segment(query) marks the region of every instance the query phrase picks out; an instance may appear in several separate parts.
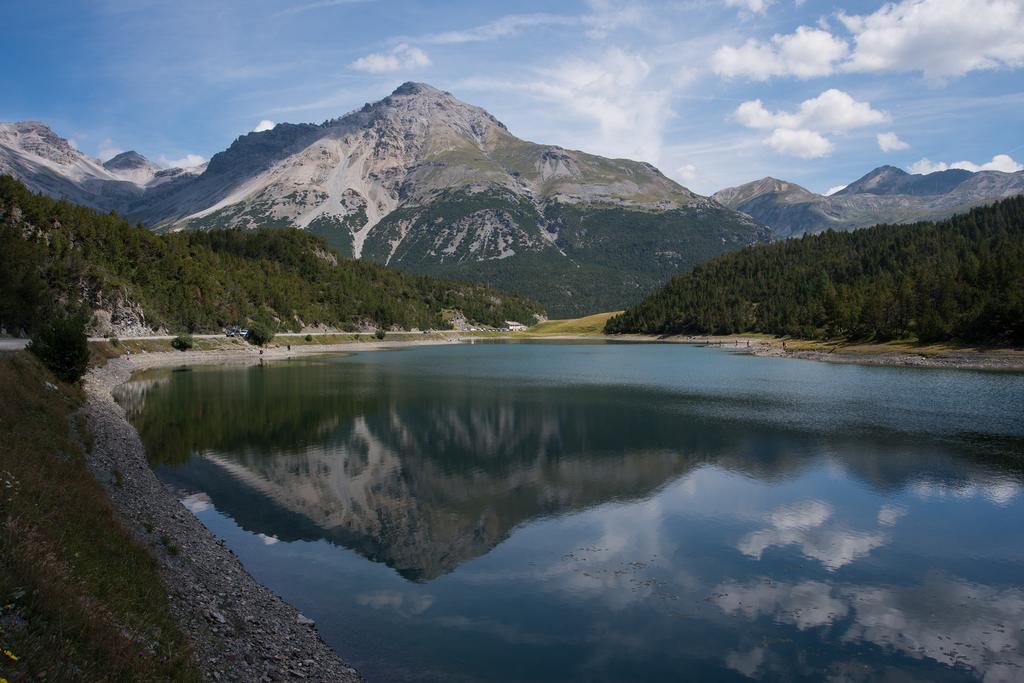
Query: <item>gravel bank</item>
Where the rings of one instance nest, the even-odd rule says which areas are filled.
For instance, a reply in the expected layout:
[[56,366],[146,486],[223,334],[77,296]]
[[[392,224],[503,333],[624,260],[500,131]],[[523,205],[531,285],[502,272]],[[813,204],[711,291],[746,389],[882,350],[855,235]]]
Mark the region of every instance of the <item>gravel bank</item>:
[[132,359],[118,358],[89,372],[84,383],[87,400],[83,410],[96,441],[88,465],[105,488],[123,521],[152,552],[158,562],[175,617],[192,642],[197,664],[207,680],[248,682],[294,680],[349,682],[363,679],[323,642],[311,621],[251,577],[234,554],[226,547],[162,485],[148,464],[141,438],[112,397],[112,390],[140,368],[189,363],[259,362],[263,359],[341,351],[358,351],[442,342],[427,342],[347,344],[329,347],[297,347],[292,353],[282,349],[268,349],[262,356],[256,351],[136,354]]
[[785,349],[779,341],[768,342],[761,338],[741,338],[722,340],[703,338],[669,338],[665,340],[723,348],[759,356],[802,359],[822,362],[899,367],[1007,371],[1024,372],[1024,355],[995,352],[969,351],[951,351],[940,354],[927,355],[901,351],[874,351],[867,349],[844,350]]
[[759,356],[800,359],[836,363],[884,366],[1024,372],[1024,352],[1018,349],[1011,351],[995,351],[955,350],[929,355],[905,351],[887,350],[873,350],[868,347],[827,350],[783,348],[781,340],[767,341],[763,336],[747,337],[740,335],[725,337],[688,336],[622,335],[591,335],[587,336],[557,335],[531,337],[538,340],[603,340],[625,342],[668,343],[688,344],[717,348]]

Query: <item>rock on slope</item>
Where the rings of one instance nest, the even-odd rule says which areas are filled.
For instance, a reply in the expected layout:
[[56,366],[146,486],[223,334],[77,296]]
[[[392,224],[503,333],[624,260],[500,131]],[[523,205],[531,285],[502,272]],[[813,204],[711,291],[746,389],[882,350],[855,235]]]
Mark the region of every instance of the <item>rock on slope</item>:
[[[540,300],[557,317],[623,307],[683,268],[728,250],[771,238],[765,227],[675,183],[647,163],[598,156],[520,140],[489,113],[423,83],[406,83],[382,100],[322,124],[280,124],[268,131],[243,135],[226,150],[214,156],[204,172],[157,183],[158,174],[141,186],[123,178],[145,179],[150,170],[137,163],[106,183],[127,186],[115,207],[99,190],[66,197],[106,209],[113,208],[158,230],[270,226],[304,228],[323,237],[345,255],[371,259],[413,272],[475,280],[522,292]],[[37,184],[32,187],[53,194],[66,190]],[[98,173],[114,174],[96,164]]]
[[713,198],[730,208],[743,212],[772,228],[778,237],[788,237],[831,229],[847,230],[883,223],[898,223],[945,218],[973,207],[1024,192],[1024,171],[1013,173],[993,171],[973,172],[955,169],[925,174],[910,174],[893,166],[881,166],[831,196],[818,195],[793,183],[767,178],[716,192]]

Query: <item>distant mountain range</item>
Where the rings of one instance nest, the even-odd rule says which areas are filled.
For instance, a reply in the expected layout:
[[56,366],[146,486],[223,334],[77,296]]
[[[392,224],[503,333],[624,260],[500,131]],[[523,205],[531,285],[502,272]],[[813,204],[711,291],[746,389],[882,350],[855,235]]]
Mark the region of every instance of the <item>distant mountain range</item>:
[[892,166],[881,166],[830,196],[816,194],[798,185],[770,177],[717,192],[712,197],[726,207],[742,212],[771,227],[777,237],[783,238],[830,229],[848,230],[884,223],[902,223],[945,218],[977,206],[1024,192],[1024,171],[1009,173],[994,171],[971,172],[966,170],[953,169],[926,174],[911,174]]
[[630,306],[672,276],[714,256],[749,245],[826,229],[851,229],[880,223],[938,218],[1024,190],[1024,173],[945,171],[922,176],[883,166],[830,197],[816,194],[792,183],[768,178],[703,197],[669,179],[648,163],[609,158],[521,140],[489,113],[424,83],[406,83],[382,100],[321,124],[278,124],[270,130],[245,134],[201,167],[164,169],[131,150],[102,163],[86,156],[39,121],[0,124],[0,173],[12,174],[32,190],[125,216],[158,232],[186,229],[278,227],[303,229],[320,236],[345,256],[366,259],[418,274],[483,282],[535,298],[555,317],[567,317]]
[[556,317],[617,308],[636,301],[676,272],[718,254],[772,238],[770,231],[749,217],[687,190],[646,163],[603,157],[520,140],[489,113],[423,83],[406,83],[382,100],[322,124],[278,124],[271,130],[243,135],[201,169],[160,169],[136,152],[126,152],[102,164],[83,155],[39,122],[0,124],[0,173],[11,173],[31,189],[107,211],[112,210],[159,231],[224,227],[289,227],[305,229],[324,238],[343,254],[422,274],[480,281],[535,297]]

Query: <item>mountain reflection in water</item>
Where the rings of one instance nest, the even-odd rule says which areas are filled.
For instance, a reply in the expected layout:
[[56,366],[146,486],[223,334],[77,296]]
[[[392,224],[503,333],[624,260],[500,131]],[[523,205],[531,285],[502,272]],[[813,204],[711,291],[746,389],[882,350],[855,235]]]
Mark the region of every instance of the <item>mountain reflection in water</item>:
[[[601,647],[654,659],[637,679],[673,678],[682,668],[711,677],[815,678],[825,671],[838,680],[862,680],[842,644],[871,643],[879,666],[914,671],[923,678],[985,675],[987,680],[1020,680],[1024,595],[1006,576],[1021,570],[1021,531],[984,529],[959,548],[915,548],[1019,510],[1024,430],[1012,410],[1024,407],[1024,380],[1018,376],[843,367],[736,356],[708,350],[657,346],[505,345],[414,350],[242,368],[198,368],[188,374],[149,370],[119,389],[118,398],[139,430],[159,473],[199,513],[211,508],[265,543],[328,542],[396,570],[410,588],[360,591],[354,609],[391,612],[425,625],[545,651],[565,636],[526,619],[509,619],[507,604],[490,614],[436,616],[442,578],[522,592],[525,605],[551,594],[588,599],[591,618],[599,616]],[[916,505],[974,502],[973,516],[947,516],[940,530],[914,520],[918,539],[910,545],[896,542]],[[615,661],[595,662],[584,673],[567,662],[553,667],[551,677],[618,680]],[[573,546],[580,532],[564,529],[605,518],[600,544]],[[407,652],[408,667],[453,677],[455,670]],[[698,619],[704,631],[687,645],[663,640]],[[363,662],[386,678],[413,677],[399,663]],[[728,627],[737,618],[768,629],[758,639]],[[558,527],[565,537],[524,548],[526,538]],[[458,568],[486,555],[487,561],[464,575]],[[325,577],[302,577],[313,595]],[[817,646],[810,654],[805,639],[824,629]],[[470,664],[460,664],[459,675],[478,676]],[[952,377],[959,393],[944,397]]]

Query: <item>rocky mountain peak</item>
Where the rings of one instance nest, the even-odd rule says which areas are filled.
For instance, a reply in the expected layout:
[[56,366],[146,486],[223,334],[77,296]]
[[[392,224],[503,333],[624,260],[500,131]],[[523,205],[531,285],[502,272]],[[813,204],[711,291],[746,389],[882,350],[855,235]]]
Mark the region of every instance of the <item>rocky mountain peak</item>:
[[74,163],[83,156],[65,139],[56,134],[53,130],[39,121],[29,120],[10,123],[0,123],[0,141],[36,156],[56,163],[65,165]]
[[104,168],[114,171],[124,171],[144,169],[160,170],[159,166],[134,150],[122,152],[103,163]]
[[451,97],[450,93],[448,93],[425,83],[409,81],[404,83],[394,90],[391,95],[392,97],[405,96],[423,96],[438,97],[446,95]]
[[817,196],[799,185],[771,177],[764,178],[734,187],[726,188],[715,193],[712,198],[725,206],[734,209],[740,205],[766,195],[784,196],[789,201],[804,200]]
[[973,176],[972,172],[961,169],[951,169],[925,174],[910,174],[899,168],[887,165],[876,168],[841,191],[836,193],[837,196],[850,196],[860,194],[885,195],[932,196],[945,194],[953,190]]
[[406,82],[398,87],[388,96],[374,103],[367,103],[359,110],[337,119],[325,123],[326,127],[340,126],[346,128],[366,128],[391,129],[407,137],[410,133],[413,138],[428,135],[435,135],[445,130],[472,138],[478,146],[496,135],[508,135],[508,130],[506,126],[484,109],[461,101],[449,93],[424,83]]
[[883,190],[895,183],[899,183],[902,179],[909,175],[905,170],[889,165],[884,165],[874,169],[842,190],[835,194],[840,195],[848,195],[862,193],[878,193],[878,190]]

